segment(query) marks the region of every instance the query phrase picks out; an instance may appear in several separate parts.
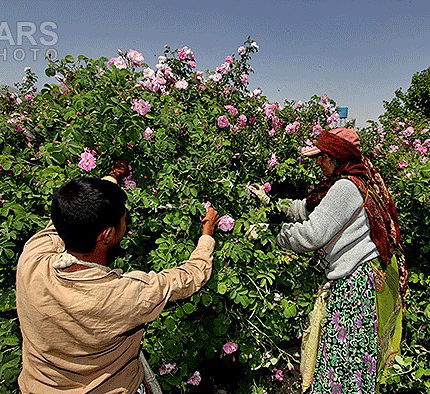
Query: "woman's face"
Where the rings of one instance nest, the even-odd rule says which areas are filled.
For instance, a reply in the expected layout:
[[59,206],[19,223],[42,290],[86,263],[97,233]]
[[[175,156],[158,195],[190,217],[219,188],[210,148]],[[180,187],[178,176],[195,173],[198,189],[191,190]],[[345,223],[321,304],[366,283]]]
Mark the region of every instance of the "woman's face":
[[326,177],[330,177],[333,173],[335,171],[336,165],[336,159],[326,153],[322,153],[317,156],[316,161],[317,165],[321,167],[323,174]]

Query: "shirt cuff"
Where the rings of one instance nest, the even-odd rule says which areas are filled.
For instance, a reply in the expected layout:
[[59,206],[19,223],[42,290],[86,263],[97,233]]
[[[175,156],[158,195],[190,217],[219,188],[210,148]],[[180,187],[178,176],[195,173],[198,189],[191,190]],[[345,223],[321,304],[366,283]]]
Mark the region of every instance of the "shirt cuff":
[[211,236],[207,234],[205,234],[200,237],[198,242],[197,247],[203,247],[212,252],[213,252],[215,245],[215,239]]

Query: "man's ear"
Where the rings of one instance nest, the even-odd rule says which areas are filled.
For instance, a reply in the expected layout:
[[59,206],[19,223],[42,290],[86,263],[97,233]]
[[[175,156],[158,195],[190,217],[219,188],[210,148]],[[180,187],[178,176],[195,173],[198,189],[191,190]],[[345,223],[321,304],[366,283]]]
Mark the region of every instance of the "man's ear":
[[97,238],[97,242],[101,242],[105,245],[109,244],[114,236],[115,236],[115,229],[112,225],[101,232]]

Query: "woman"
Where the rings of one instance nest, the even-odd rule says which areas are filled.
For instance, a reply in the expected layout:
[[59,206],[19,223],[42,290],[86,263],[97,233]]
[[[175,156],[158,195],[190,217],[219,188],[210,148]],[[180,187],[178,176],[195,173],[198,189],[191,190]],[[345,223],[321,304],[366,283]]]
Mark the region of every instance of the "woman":
[[311,326],[305,334],[302,359],[303,392],[309,388],[309,393],[373,393],[378,391],[379,384],[385,382],[387,368],[399,351],[401,335],[402,297],[407,287],[407,272],[405,268],[396,209],[382,178],[366,156],[362,155],[359,136],[351,129],[339,128],[321,134],[315,146],[304,152],[305,156],[314,157],[326,178],[303,200],[294,200],[286,213],[290,223],[285,223],[277,237],[277,242],[281,247],[299,252],[317,251],[311,262],[329,281],[319,293],[314,310],[310,316]]

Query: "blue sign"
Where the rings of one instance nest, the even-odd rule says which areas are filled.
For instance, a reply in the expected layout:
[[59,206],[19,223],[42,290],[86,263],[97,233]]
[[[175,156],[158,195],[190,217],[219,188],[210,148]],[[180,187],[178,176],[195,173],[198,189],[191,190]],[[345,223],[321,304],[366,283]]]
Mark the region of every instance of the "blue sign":
[[342,106],[338,106],[337,109],[338,114],[341,119],[344,119],[348,117],[348,107]]

